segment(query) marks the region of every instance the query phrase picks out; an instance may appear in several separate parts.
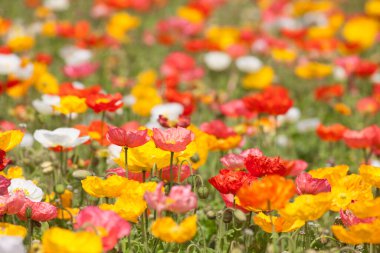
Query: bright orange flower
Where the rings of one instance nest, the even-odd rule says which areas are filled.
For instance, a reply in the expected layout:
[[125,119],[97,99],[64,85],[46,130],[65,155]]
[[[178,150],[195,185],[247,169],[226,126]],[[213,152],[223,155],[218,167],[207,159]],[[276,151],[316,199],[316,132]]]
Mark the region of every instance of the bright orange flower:
[[340,124],[334,124],[329,126],[325,126],[321,124],[317,127],[316,131],[318,136],[323,140],[329,142],[335,142],[340,140],[343,138],[343,134],[346,130],[347,128],[344,126]]
[[254,181],[250,184],[246,183],[241,187],[236,196],[236,203],[246,209],[251,211],[260,210],[274,210],[279,209],[284,207],[291,197],[295,194],[296,190],[294,183],[290,180],[288,180],[283,177],[276,175],[271,175],[262,178],[262,180],[258,180]]

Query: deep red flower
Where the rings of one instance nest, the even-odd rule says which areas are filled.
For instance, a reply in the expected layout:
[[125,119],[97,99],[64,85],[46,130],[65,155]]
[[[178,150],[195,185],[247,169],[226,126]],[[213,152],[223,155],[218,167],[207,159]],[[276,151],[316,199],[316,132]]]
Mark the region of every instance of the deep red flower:
[[267,175],[271,175],[275,174],[278,175],[283,176],[287,174],[287,167],[282,163],[280,158],[278,157],[269,157],[263,156],[249,155],[245,160],[245,164],[246,168],[253,176],[257,177],[261,177]]
[[8,179],[3,176],[0,175],[0,195],[4,195],[8,194],[8,188],[10,185],[11,184],[11,180]]
[[0,171],[4,170],[7,165],[12,161],[6,157],[6,152],[2,150],[0,150]]
[[112,95],[104,94],[99,94],[91,95],[86,98],[86,104],[97,113],[105,111],[113,112],[122,107],[123,103],[121,94],[117,93]]
[[125,147],[132,148],[136,147],[141,146],[148,142],[150,138],[149,137],[147,133],[147,129],[145,130],[126,130],[123,128],[119,128],[115,127],[110,129],[109,129],[105,137],[109,140],[108,141],[115,145]]
[[214,186],[220,193],[224,194],[228,194],[230,193],[236,195],[236,194],[242,185],[246,182],[255,180],[256,178],[251,175],[248,173],[243,171],[239,171],[224,169],[222,169],[219,173],[219,174],[213,177],[208,180],[210,184]]

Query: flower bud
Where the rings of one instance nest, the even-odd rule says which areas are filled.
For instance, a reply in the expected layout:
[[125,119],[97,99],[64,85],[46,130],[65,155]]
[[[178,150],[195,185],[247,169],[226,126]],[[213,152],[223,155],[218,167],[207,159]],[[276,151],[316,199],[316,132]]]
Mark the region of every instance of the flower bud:
[[200,158],[198,153],[196,153],[189,159],[194,163],[195,163],[199,162]]
[[233,214],[232,210],[228,209],[224,211],[223,214],[223,222],[226,223],[230,223],[232,220]]
[[209,191],[207,187],[203,186],[199,188],[198,191],[198,195],[200,199],[207,199],[207,198],[209,195]]
[[208,212],[207,210],[206,216],[209,217],[207,218],[212,220],[216,218],[216,215],[214,211],[210,210]]
[[42,172],[45,174],[50,174],[53,170],[54,169],[53,166],[52,162],[48,161],[43,162],[41,165],[40,165],[42,169]]
[[246,222],[247,218],[245,214],[240,210],[239,209],[235,209],[234,212],[234,216],[236,220],[239,220],[237,221],[244,223],[242,222]]
[[62,184],[57,184],[55,187],[55,191],[59,194],[63,194],[65,190],[65,186]]

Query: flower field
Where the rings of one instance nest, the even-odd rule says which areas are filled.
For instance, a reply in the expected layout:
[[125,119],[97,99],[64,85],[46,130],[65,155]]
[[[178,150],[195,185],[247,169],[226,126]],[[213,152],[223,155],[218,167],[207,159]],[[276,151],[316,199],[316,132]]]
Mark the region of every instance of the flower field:
[[380,0],[59,0],[1,0],[0,5],[0,169],[0,253],[305,253],[380,253]]

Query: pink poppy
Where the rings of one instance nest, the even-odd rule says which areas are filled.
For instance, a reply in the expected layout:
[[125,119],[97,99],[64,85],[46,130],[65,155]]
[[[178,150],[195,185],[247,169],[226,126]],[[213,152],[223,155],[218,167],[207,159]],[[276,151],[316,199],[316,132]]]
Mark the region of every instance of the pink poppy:
[[200,126],[201,130],[208,134],[213,135],[217,138],[220,139],[225,139],[229,137],[237,135],[236,134],[236,132],[231,128],[226,125],[225,124],[223,121],[219,120],[213,120],[213,121],[206,123],[202,123]]
[[17,213],[17,215],[21,220],[25,220],[28,218],[27,215],[27,209],[30,208],[31,210],[31,216],[30,218],[35,221],[43,222],[46,221],[51,220],[57,217],[57,208],[53,205],[49,203],[45,202],[33,202],[28,199],[26,199],[26,201],[24,205],[21,210]]
[[144,195],[144,198],[150,208],[156,210],[158,215],[159,216],[160,216],[162,211],[166,210],[168,206],[168,203],[167,198],[163,189],[164,183],[162,182],[160,182],[157,186],[155,191],[153,192],[146,191]]
[[360,59],[359,57],[355,55],[355,56],[342,57],[335,60],[335,64],[340,67],[344,69],[347,75],[352,75],[360,61]]
[[168,196],[168,202],[171,204],[168,206],[168,210],[169,210],[176,213],[185,213],[197,207],[197,198],[195,194],[191,190],[191,185],[181,186],[183,185],[175,185],[177,186],[173,186]]
[[94,232],[101,235],[102,239],[103,247],[104,251],[112,250],[117,243],[119,239],[129,235],[131,230],[131,225],[114,212],[102,210],[95,206],[88,206],[80,211],[76,218],[76,222],[74,226],[75,229],[84,229],[90,232]]
[[64,66],[63,71],[66,76],[73,79],[86,77],[92,74],[99,68],[99,64],[97,63],[90,63],[86,62],[79,65],[70,65]]
[[153,128],[153,134],[152,138],[154,141],[157,147],[163,150],[169,151],[172,152],[180,152],[185,150],[187,145],[191,143],[192,142],[194,138],[194,134],[189,130],[184,128],[178,127],[176,128],[170,128],[165,130],[161,130],[156,128]]
[[255,148],[251,148],[244,151],[239,154],[228,154],[222,157],[220,160],[224,167],[226,167],[228,169],[233,169],[244,168],[245,166],[245,157],[246,159],[249,155],[262,156],[263,154],[259,149]]
[[19,213],[22,209],[27,199],[26,199],[24,194],[20,192],[17,193],[11,196],[9,195],[0,196],[0,215],[9,214],[11,215]]
[[220,109],[221,113],[229,117],[240,117],[251,118],[257,115],[256,113],[252,112],[247,109],[243,100],[237,99],[238,100],[233,100],[228,102],[221,105],[220,104]]
[[366,97],[359,100],[356,105],[356,109],[361,113],[366,114],[373,114],[377,113],[380,109],[380,105],[378,101],[375,99],[371,97]]
[[[119,168],[110,168],[106,170],[106,176],[109,177],[113,175],[117,175],[123,177],[125,177],[125,169],[121,167],[117,167]],[[129,177],[127,178],[131,179],[129,175],[128,173],[128,175]],[[129,174],[129,171],[128,172]]]
[[288,176],[297,176],[306,170],[308,163],[302,160],[282,160],[283,164],[288,168],[287,173]]
[[115,127],[108,130],[106,137],[111,143],[116,145],[119,146],[131,148],[138,147],[143,145],[149,141],[149,137],[147,133],[147,130],[126,130],[123,128],[119,128]]
[[377,218],[372,217],[366,218],[359,218],[354,215],[351,210],[340,210],[340,214],[341,220],[344,225],[344,226],[348,227],[362,223],[371,223]]
[[311,194],[313,195],[324,192],[329,192],[331,191],[331,187],[327,179],[319,179],[313,178],[310,174],[306,173],[301,173],[303,174],[298,175],[295,181],[297,194],[301,195],[304,194]]
[[204,72],[202,68],[196,66],[195,60],[188,55],[184,53],[180,52],[174,52],[167,56],[161,68],[161,72],[165,78],[166,77],[178,78],[181,81],[185,81],[185,82],[194,80],[199,79],[204,76]]
[[0,195],[3,195],[8,194],[8,187],[10,186],[11,182],[11,181],[3,176],[0,175]]

